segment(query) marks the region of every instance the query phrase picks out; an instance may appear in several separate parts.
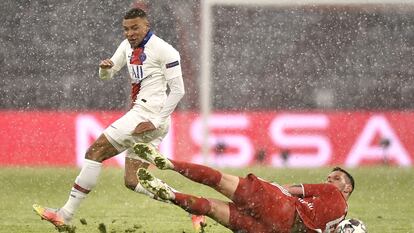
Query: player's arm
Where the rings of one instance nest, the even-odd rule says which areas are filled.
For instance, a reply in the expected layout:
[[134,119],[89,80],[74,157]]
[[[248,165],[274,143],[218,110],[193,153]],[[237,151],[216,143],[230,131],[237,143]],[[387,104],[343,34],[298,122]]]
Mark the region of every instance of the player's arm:
[[99,65],[99,77],[103,80],[105,80],[112,79],[115,73],[119,71],[126,63],[126,55],[125,55],[127,43],[124,43],[128,41],[124,40],[117,49],[112,57],[107,59],[102,60]]
[[180,56],[178,52],[171,47],[167,47],[165,52],[165,56],[161,59],[162,63],[162,67],[167,84],[169,86],[170,92],[159,114],[156,118],[150,119],[151,123],[157,128],[170,116],[185,93],[184,84],[182,74]]
[[170,93],[167,98],[165,103],[160,113],[156,118],[149,119],[149,122],[143,122],[138,125],[135,129],[133,134],[139,134],[147,131],[154,130],[160,126],[162,122],[166,120],[170,114],[171,115],[175,108],[178,103],[185,93],[184,88],[183,80],[181,76],[168,80],[167,83],[170,89]]
[[290,185],[283,185],[284,188],[293,196],[299,197],[303,197],[304,195],[304,188],[302,184],[296,184],[292,185],[288,184]]
[[326,194],[331,195],[335,194],[334,193],[338,192],[338,187],[337,189],[334,185],[327,183],[321,183],[319,184],[302,184],[302,185],[304,192],[304,197],[319,197]]
[[170,116],[185,93],[183,80],[181,76],[168,80],[167,83],[170,89],[170,92],[162,109],[157,118],[152,119],[150,120],[156,128]]

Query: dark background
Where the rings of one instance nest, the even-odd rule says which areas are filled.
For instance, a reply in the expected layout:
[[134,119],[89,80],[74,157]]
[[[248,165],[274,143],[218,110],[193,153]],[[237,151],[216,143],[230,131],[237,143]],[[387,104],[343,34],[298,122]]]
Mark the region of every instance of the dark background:
[[[414,109],[414,9],[410,6],[332,6],[275,8],[214,6],[213,11],[214,32],[212,92],[213,108],[220,110],[328,109],[339,110],[410,110]],[[0,4],[0,109],[37,109],[76,110],[119,110],[127,108],[130,88],[128,76],[125,68],[113,81],[101,81],[98,75],[98,65],[100,60],[111,56],[123,38],[121,23],[124,13],[137,3],[130,1],[87,1],[53,0],[27,1],[2,0]],[[177,48],[181,54],[187,94],[178,106],[179,110],[199,110],[199,94],[200,14],[199,1],[180,0],[176,1],[154,0],[146,4],[154,32]]]

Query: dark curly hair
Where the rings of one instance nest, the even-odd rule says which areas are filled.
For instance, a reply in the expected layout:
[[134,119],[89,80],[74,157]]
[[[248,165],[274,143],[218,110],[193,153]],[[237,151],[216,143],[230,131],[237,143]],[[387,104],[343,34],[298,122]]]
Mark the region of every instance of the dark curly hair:
[[147,15],[145,11],[139,8],[133,8],[126,12],[126,13],[124,17],[124,19],[133,19],[138,17],[141,18],[147,18]]

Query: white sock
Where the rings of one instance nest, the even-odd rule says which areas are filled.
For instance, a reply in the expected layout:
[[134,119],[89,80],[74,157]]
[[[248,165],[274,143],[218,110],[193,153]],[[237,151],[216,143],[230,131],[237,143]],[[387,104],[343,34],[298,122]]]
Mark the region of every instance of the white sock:
[[135,188],[134,190],[135,192],[149,196],[150,198],[154,198],[155,195],[150,192],[143,187],[139,182],[138,184]]
[[75,183],[71,190],[69,197],[66,203],[60,210],[64,218],[69,221],[71,220],[74,214],[79,207],[82,201],[86,197],[90,190],[95,187],[103,164],[92,160],[85,159],[83,166],[80,172],[75,181]]

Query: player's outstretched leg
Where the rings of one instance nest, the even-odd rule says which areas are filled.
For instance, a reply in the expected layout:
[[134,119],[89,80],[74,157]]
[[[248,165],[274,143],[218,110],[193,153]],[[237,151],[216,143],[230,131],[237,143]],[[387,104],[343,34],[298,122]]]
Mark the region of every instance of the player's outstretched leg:
[[59,209],[55,209],[41,206],[37,204],[32,205],[34,212],[40,216],[42,220],[45,220],[51,223],[60,231],[65,231],[70,232],[71,229],[74,229],[74,227],[69,225],[69,220],[67,220],[63,215],[65,214],[60,213]]
[[173,164],[165,157],[161,154],[159,152],[153,145],[146,143],[135,143],[133,147],[135,152],[140,158],[144,159],[158,167],[160,169],[164,170],[169,169],[173,169]]
[[[149,171],[144,168],[140,168],[137,172],[138,179],[139,179],[142,186],[150,192],[154,194],[154,199],[165,202],[169,203],[173,203],[187,210],[188,204],[192,201],[183,200],[182,203],[176,200],[176,194],[182,196],[183,194],[177,192],[176,190],[169,186],[164,182],[153,176]],[[200,215],[192,215],[191,218],[195,232],[204,232],[204,228],[206,225],[206,218],[202,215],[207,213],[202,212],[200,213],[196,213]],[[193,203],[193,205],[197,206],[197,203]],[[190,198],[188,199],[194,200],[194,198]],[[206,205],[205,203],[202,204]]]
[[137,175],[139,179],[142,186],[155,195],[160,198],[164,200],[173,200],[175,197],[175,195],[172,188],[162,181],[151,174],[147,169],[143,168],[139,168],[137,172]]
[[196,182],[204,184],[213,187],[217,186],[221,179],[222,175],[220,172],[212,168],[201,165],[184,162],[181,162],[168,159],[159,153],[159,152],[155,147],[150,144],[146,143],[136,143],[133,147],[136,154],[140,157],[150,162],[155,165],[160,169],[164,170],[169,169],[173,170]]
[[175,190],[164,182],[157,178],[144,168],[140,168],[137,173],[137,177],[138,176],[143,186],[149,191],[163,199],[173,201],[171,202],[181,207],[188,212],[192,214],[199,215],[205,215],[209,213],[211,209],[210,201],[204,198],[181,193]]

